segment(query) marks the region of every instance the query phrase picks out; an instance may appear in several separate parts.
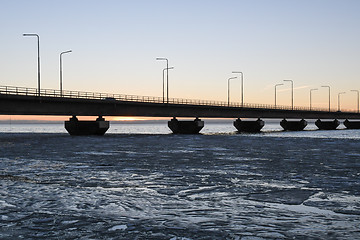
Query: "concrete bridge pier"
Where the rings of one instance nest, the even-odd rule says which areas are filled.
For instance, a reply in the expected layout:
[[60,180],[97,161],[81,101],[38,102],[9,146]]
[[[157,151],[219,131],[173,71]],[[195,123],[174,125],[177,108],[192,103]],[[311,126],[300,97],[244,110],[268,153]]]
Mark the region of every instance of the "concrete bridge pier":
[[174,134],[198,134],[200,131],[204,126],[204,121],[200,120],[197,116],[195,120],[191,121],[180,121],[175,118],[177,117],[173,117],[168,123],[168,127],[171,129]]
[[289,121],[285,119],[284,119],[280,122],[281,128],[282,126],[285,131],[302,131],[307,125],[307,121],[303,119],[299,121]]
[[65,128],[71,136],[72,135],[104,135],[105,133],[109,128],[109,121],[105,121],[105,119],[101,116],[100,116],[95,120],[97,121],[79,121],[77,117],[76,116],[72,116],[69,120],[70,121],[65,121]]
[[323,121],[319,119],[315,122],[315,125],[319,128],[317,129],[324,130],[335,130],[340,124],[340,122],[336,119],[332,121]]
[[347,129],[360,129],[360,121],[349,121],[347,118],[343,123]]
[[264,125],[264,121],[259,118],[255,121],[243,121],[239,118],[233,123],[236,129],[240,132],[260,132]]

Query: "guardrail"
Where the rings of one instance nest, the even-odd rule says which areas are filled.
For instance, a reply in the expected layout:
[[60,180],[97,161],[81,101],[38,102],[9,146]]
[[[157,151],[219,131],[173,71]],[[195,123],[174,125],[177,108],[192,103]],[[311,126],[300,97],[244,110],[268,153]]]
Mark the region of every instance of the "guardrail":
[[[74,91],[65,90],[61,92],[60,90],[48,89],[41,89],[39,94],[38,89],[34,88],[19,87],[9,86],[0,86],[0,94],[11,95],[39,96],[46,97],[66,98],[87,99],[110,101],[127,101],[131,102],[152,103],[161,103],[189,105],[211,106],[234,107],[265,109],[292,110],[306,111],[310,111],[310,107],[302,107],[294,106],[293,108],[289,106],[262,104],[257,104],[245,103],[243,104],[231,102],[230,104],[224,101],[199,100],[187,99],[173,98],[169,98],[169,101],[160,97],[129,95],[120,94],[98,93],[94,92]],[[330,112],[328,108],[316,108],[312,107],[311,110],[312,111]],[[342,112],[355,112],[350,110],[342,110]],[[333,112],[338,111],[335,109],[329,109]]]

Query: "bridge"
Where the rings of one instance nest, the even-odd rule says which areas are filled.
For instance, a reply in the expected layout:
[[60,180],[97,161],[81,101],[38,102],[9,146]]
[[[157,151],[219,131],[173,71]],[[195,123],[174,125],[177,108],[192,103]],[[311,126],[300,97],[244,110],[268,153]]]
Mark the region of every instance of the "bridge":
[[[321,129],[335,129],[339,124],[338,118],[345,120],[345,126],[349,128],[360,128],[360,122],[350,120],[360,119],[360,113],[349,111],[339,111],[317,108],[278,106],[262,104],[242,104],[230,102],[182,99],[174,98],[167,99],[155,97],[115,94],[75,91],[64,91],[49,89],[40,90],[33,88],[6,86],[0,86],[0,115],[39,115],[72,116],[70,120],[65,122],[65,126],[69,133],[74,135],[85,134],[104,134],[109,126],[108,122],[104,120],[103,116],[131,116],[154,117],[169,117],[173,118],[169,123],[169,127],[176,133],[194,133],[200,131],[205,123],[198,118],[233,118],[238,119],[233,123],[239,131],[260,131],[264,123],[261,119],[272,118],[283,119],[281,126],[286,130],[302,130],[306,125],[305,119],[318,119],[317,126]],[[96,121],[79,121],[76,116],[99,116]],[[195,121],[178,121],[176,117],[194,117]],[[240,118],[256,118],[256,121],[244,121]],[[98,130],[106,128],[105,132]],[[285,119],[298,119],[290,121]]]

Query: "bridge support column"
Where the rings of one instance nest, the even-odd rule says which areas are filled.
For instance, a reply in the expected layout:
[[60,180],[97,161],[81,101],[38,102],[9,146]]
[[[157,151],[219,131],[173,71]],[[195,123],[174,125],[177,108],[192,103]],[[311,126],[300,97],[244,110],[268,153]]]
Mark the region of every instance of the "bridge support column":
[[180,121],[173,117],[174,118],[170,120],[172,121],[168,121],[168,126],[172,131],[175,134],[198,134],[200,131],[204,126],[204,121],[202,121],[198,118],[197,118],[193,121]]
[[340,122],[336,119],[333,121],[323,121],[319,119],[315,122],[315,125],[319,128],[317,129],[324,130],[335,130],[340,124]]
[[289,121],[285,119],[284,119],[280,122],[281,128],[282,126],[285,131],[302,131],[307,125],[307,121],[303,119],[299,121]]
[[255,121],[243,121],[239,118],[233,123],[236,129],[240,132],[260,132],[264,125],[264,121],[260,119],[260,118]]
[[360,121],[350,121],[347,119],[346,119],[343,124],[344,124],[347,129],[360,129]]
[[65,128],[71,136],[72,135],[104,135],[105,133],[109,128],[109,121],[105,121],[105,119],[101,116],[100,116],[95,120],[97,121],[79,121],[76,116],[72,116],[69,120],[70,121],[65,121]]

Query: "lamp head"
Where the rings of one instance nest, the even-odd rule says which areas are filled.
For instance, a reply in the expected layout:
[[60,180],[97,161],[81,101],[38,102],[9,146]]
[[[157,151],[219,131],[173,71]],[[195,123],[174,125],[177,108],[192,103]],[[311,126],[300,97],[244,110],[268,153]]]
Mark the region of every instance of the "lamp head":
[[35,36],[39,37],[38,34],[34,34],[24,33],[23,36]]

